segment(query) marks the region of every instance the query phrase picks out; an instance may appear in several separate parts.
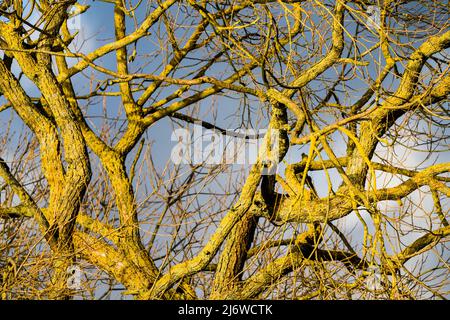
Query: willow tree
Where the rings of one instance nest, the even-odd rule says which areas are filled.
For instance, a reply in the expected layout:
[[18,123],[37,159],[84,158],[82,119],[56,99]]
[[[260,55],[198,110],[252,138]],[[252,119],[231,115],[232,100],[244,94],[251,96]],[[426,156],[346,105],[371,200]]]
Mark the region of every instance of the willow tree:
[[[449,204],[448,105],[450,86],[448,50],[450,46],[449,5],[447,1],[418,0],[256,1],[136,1],[104,0],[86,3],[69,0],[0,1],[0,89],[1,93],[0,226],[1,298],[118,298],[113,292],[140,299],[240,299],[445,298],[448,294],[448,251],[444,241],[450,233],[447,217]],[[194,124],[221,136],[235,129],[270,129],[259,135],[263,147],[253,163],[176,162],[165,152],[175,143],[161,133],[182,128],[192,132]],[[82,271],[79,286],[71,285],[74,267]],[[270,147],[276,131],[277,148]]]

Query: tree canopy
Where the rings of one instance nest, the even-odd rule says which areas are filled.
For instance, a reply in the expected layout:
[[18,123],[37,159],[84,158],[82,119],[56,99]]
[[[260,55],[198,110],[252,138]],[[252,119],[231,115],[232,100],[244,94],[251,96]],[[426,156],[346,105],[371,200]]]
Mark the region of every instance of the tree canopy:
[[[0,290],[2,299],[36,298],[65,299],[76,297],[88,299],[128,298],[145,299],[419,299],[449,298],[449,252],[446,244],[449,234],[450,158],[448,138],[450,77],[449,70],[450,25],[448,1],[356,0],[317,1],[249,0],[232,1],[122,0],[77,1],[73,0],[0,0],[0,186]],[[178,147],[192,155],[176,162]],[[229,141],[238,141],[230,152]]]

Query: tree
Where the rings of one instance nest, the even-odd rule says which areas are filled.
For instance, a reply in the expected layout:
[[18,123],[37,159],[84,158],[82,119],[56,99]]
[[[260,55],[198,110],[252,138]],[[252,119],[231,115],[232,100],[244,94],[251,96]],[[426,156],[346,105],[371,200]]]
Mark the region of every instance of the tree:
[[[4,58],[0,62],[1,120],[0,191],[2,298],[117,298],[116,291],[140,299],[261,299],[268,298],[301,299],[383,298],[400,299],[445,298],[448,294],[449,256],[445,241],[450,233],[447,217],[449,205],[448,100],[450,89],[449,62],[450,33],[448,1],[355,0],[317,1],[138,1],[100,0],[88,4],[69,0],[1,1],[0,46]],[[185,129],[189,136],[199,126],[220,140],[225,135],[239,136],[245,148],[259,138],[261,148],[254,163],[243,165],[208,161],[208,156],[197,161],[175,161],[166,154],[170,130]],[[224,128],[255,129],[256,136],[242,135]],[[98,33],[88,35],[89,23],[106,25]],[[81,285],[71,285],[76,276],[82,275]]]

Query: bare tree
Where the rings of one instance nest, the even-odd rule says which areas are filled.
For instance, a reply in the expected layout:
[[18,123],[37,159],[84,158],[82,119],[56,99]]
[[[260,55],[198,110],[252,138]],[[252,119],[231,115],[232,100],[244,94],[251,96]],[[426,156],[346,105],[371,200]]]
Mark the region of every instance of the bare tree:
[[[447,298],[449,293],[449,254],[445,241],[450,233],[448,222],[450,169],[448,142],[450,76],[449,69],[450,26],[448,1],[417,0],[255,1],[135,1],[103,0],[85,4],[74,0],[0,1],[0,87],[2,103],[0,107],[0,272],[1,298],[102,299],[132,296],[138,299],[364,299],[368,298],[401,299]],[[258,139],[260,147],[252,162],[210,161],[210,154],[174,161],[171,133],[181,129],[189,138],[184,151],[198,148],[198,141],[232,138],[240,141],[237,158]],[[207,135],[195,136],[199,127]]]

